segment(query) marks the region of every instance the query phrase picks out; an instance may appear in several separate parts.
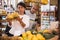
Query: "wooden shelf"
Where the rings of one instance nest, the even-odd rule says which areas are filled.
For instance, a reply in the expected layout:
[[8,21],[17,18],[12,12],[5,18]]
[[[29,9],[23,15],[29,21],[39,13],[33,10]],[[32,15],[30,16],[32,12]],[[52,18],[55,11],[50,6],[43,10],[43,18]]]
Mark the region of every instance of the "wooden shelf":
[[58,5],[58,0],[50,0],[50,4],[53,5]]
[[5,26],[4,25],[0,25],[0,28],[5,28]]
[[0,16],[7,16],[7,14],[0,14]]
[[2,22],[6,22],[6,20],[0,20],[0,24]]

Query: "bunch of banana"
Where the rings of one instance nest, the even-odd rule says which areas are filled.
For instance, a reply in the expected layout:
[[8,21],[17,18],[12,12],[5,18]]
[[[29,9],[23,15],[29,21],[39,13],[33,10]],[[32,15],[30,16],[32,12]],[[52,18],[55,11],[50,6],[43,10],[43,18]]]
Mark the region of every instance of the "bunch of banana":
[[13,20],[19,16],[20,15],[16,12],[14,12],[12,13],[7,15],[6,19],[9,20]]

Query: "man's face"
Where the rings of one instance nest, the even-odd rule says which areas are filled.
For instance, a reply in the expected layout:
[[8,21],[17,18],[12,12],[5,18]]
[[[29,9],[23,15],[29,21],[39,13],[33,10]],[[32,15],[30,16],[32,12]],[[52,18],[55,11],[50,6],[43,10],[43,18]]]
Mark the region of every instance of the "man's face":
[[38,11],[38,7],[34,6],[33,6],[31,10],[34,14],[35,13]]
[[22,13],[24,13],[25,9],[23,6],[19,5],[18,4],[18,8],[17,6],[19,12]]

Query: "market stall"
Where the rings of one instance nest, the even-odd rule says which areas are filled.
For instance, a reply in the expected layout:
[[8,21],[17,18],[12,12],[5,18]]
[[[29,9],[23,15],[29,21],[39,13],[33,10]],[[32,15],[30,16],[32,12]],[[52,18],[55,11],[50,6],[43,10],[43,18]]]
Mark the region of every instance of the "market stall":
[[[38,12],[36,12],[36,17],[37,15],[36,19],[38,19],[39,23],[42,23],[40,24],[34,25],[32,29],[27,31],[24,32],[26,33],[24,33],[19,36],[8,36],[5,32],[8,22],[7,24],[8,19],[9,20],[14,20],[19,16],[18,11],[14,10],[11,14],[9,11],[9,14],[6,10],[2,9],[0,11],[0,39],[3,40],[58,40],[59,36],[58,35],[59,32],[58,29],[59,31],[58,26],[59,22],[57,21],[56,20],[56,12],[55,14],[56,9],[54,9],[58,7],[54,4],[55,5],[50,5],[53,4],[53,3],[50,4],[51,1],[45,0],[37,0],[39,1],[35,0],[24,0],[24,2],[26,5],[26,10],[30,10],[32,6],[32,5],[37,4],[38,4],[39,8]],[[17,2],[13,5],[16,6],[15,4],[19,2],[15,1]],[[13,4],[13,3],[12,2],[12,4]],[[32,19],[32,21],[33,21],[33,20]]]

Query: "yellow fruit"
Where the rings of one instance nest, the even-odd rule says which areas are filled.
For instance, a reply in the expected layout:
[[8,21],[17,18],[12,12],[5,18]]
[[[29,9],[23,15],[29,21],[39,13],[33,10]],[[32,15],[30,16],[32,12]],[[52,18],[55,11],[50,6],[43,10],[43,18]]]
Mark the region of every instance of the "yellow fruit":
[[31,31],[27,31],[26,34],[29,35],[31,34]]
[[37,40],[39,39],[35,36],[37,35],[33,35],[32,40]]
[[51,31],[47,30],[44,30],[43,33],[49,33]]
[[15,12],[11,14],[15,17],[18,17],[20,15],[16,12]]
[[24,37],[24,40],[28,40],[27,36],[25,39]]
[[10,14],[8,14],[7,17],[7,19],[13,19],[14,17]]
[[2,14],[6,14],[6,11],[4,10],[3,9]]
[[48,4],[48,0],[41,0],[41,3],[44,4]]
[[36,37],[40,40],[45,40],[45,39],[41,34],[37,34]]
[[28,37],[27,36],[26,33],[23,33],[22,36],[24,38]]
[[28,40],[32,40],[33,35],[32,34],[28,36]]
[[13,36],[13,38],[12,36],[13,40],[17,40],[18,38],[18,36]]
[[23,40],[23,38],[22,37],[18,37],[18,40]]

